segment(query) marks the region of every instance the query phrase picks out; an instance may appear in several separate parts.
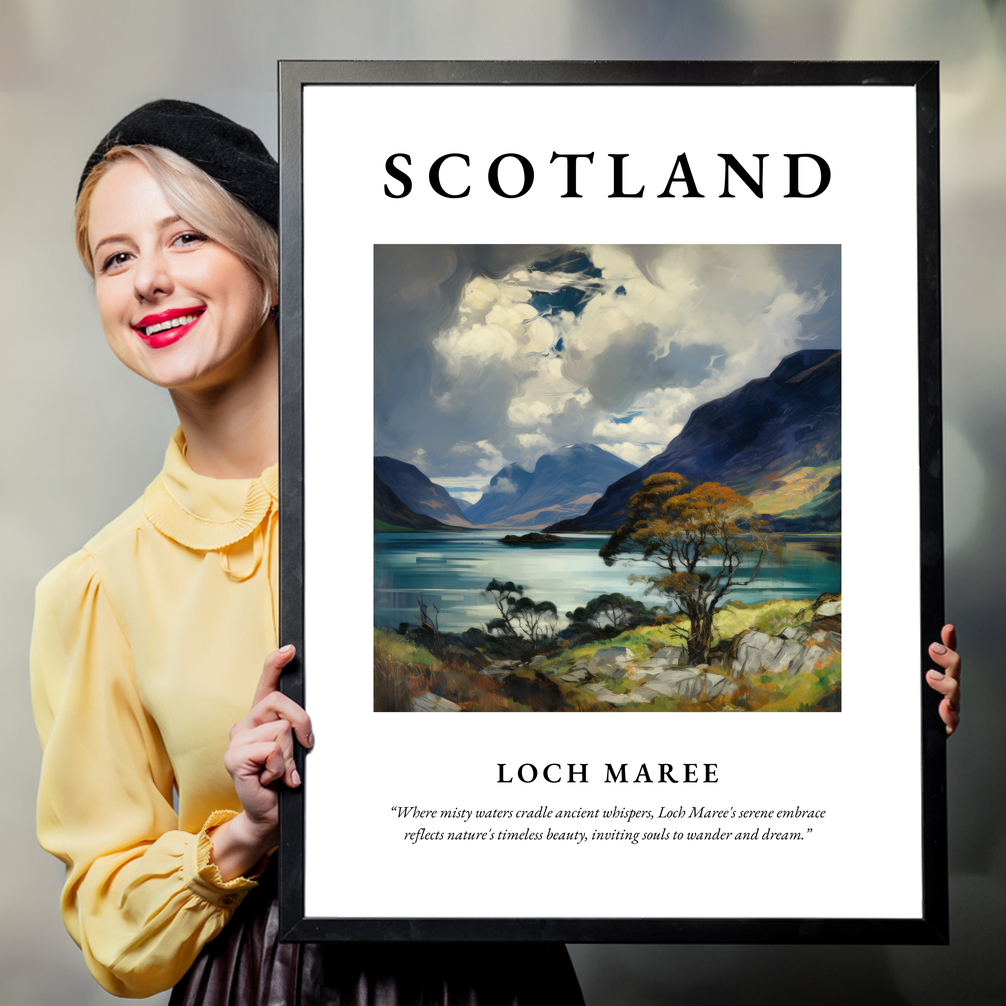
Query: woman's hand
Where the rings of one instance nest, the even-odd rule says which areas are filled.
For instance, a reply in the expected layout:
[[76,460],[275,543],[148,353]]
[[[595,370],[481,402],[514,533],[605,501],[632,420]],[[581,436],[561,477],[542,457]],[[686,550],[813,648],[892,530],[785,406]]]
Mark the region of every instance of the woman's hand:
[[935,690],[944,696],[939,706],[939,714],[946,726],[946,736],[950,736],[958,726],[960,715],[960,685],[961,659],[957,651],[957,640],[954,626],[948,624],[943,627],[941,634],[942,643],[932,643],[929,648],[930,657],[944,670],[931,669],[926,673],[927,683]]
[[303,708],[278,690],[278,682],[283,669],[296,654],[293,645],[269,653],[249,713],[232,727],[224,764],[230,774],[243,809],[242,813],[209,833],[213,848],[211,857],[225,881],[244,874],[254,867],[278,840],[278,792],[273,784],[282,779],[286,786],[297,788],[301,781],[294,762],[293,735],[306,747],[313,747],[314,741],[310,718]]

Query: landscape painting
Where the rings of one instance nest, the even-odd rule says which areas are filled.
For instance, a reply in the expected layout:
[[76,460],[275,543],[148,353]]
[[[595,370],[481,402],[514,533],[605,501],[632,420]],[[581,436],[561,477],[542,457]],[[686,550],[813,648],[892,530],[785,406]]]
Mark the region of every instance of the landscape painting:
[[836,712],[841,711],[841,248],[837,245],[377,245],[374,249],[374,707],[375,711]]

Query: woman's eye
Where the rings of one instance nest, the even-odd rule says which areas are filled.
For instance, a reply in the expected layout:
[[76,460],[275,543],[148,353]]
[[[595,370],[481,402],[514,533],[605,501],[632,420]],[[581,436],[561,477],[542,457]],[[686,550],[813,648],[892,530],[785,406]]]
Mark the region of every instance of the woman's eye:
[[198,232],[191,231],[185,232],[177,236],[174,240],[175,245],[183,247],[188,247],[205,242],[207,239],[205,235]]
[[128,262],[130,258],[129,252],[119,252],[111,255],[105,259],[102,268],[102,272],[106,272],[113,271]]

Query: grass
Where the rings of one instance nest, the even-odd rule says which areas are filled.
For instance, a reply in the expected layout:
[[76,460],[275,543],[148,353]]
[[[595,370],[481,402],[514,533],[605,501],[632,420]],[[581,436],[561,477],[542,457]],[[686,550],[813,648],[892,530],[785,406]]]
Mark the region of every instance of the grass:
[[[683,615],[654,625],[634,627],[611,639],[580,646],[559,649],[536,667],[519,667],[506,674],[491,676],[453,657],[448,650],[439,659],[414,639],[384,629],[374,631],[375,663],[374,667],[375,709],[379,711],[408,711],[413,698],[429,691],[446,697],[468,711],[584,711],[711,712],[727,710],[748,711],[835,711],[841,709],[841,656],[835,654],[827,665],[805,674],[767,674],[733,679],[738,688],[732,695],[690,700],[679,696],[655,698],[652,702],[612,708],[582,685],[556,680],[578,660],[589,660],[598,650],[611,647],[628,648],[639,663],[666,646],[685,646],[685,640],[678,630],[689,628]],[[774,600],[750,605],[736,600],[717,612],[714,621],[714,646],[722,656],[736,634],[749,629],[779,635],[784,628],[807,624],[814,615],[810,600]],[[614,693],[625,694],[641,683],[637,680],[598,675],[595,680]],[[730,673],[713,666],[712,673]]]
[[808,674],[796,675],[783,674],[773,675],[762,675],[749,679],[738,679],[741,683],[740,693],[731,701],[740,708],[752,711],[773,712],[836,711],[841,708],[841,657],[832,663]]

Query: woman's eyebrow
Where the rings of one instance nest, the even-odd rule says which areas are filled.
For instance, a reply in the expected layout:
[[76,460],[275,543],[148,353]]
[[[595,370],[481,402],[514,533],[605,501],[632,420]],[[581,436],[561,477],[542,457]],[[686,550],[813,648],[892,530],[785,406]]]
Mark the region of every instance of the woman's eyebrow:
[[[133,240],[130,235],[124,234],[113,234],[102,238],[94,247],[92,251],[92,256],[95,256],[98,250],[103,244],[118,242],[132,242]],[[156,222],[155,229],[160,230],[182,221],[181,215],[175,214]]]

